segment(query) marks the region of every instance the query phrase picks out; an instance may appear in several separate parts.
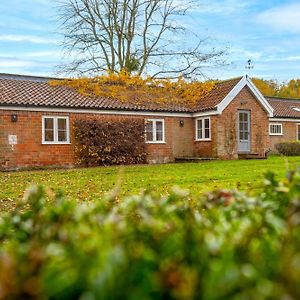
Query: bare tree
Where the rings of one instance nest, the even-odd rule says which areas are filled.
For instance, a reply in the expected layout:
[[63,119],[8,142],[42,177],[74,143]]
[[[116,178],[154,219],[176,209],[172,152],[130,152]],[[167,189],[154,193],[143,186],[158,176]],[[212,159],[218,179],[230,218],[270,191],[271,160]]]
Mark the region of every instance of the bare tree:
[[222,62],[224,51],[208,47],[208,40],[199,38],[184,26],[182,24],[182,18],[187,15],[192,7],[194,0],[179,1],[175,0],[60,0],[59,11],[61,27],[64,37],[63,45],[65,50],[75,58],[71,63],[62,67],[63,71],[81,74],[97,74],[105,71],[118,72],[123,69],[131,73],[142,75],[146,73],[156,78],[175,78],[181,75],[187,77],[195,77],[203,74],[203,67],[218,65]]

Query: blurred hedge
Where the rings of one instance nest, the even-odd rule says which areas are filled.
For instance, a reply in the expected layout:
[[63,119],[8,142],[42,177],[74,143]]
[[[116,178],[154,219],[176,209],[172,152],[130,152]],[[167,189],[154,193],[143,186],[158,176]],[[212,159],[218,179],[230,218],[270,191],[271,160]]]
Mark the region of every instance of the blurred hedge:
[[300,142],[283,142],[275,145],[276,150],[281,154],[283,155],[290,156],[296,156],[300,155]]
[[146,163],[147,157],[144,132],[145,128],[144,119],[121,119],[113,121],[105,120],[84,120],[80,119],[75,121],[74,125],[75,143],[75,149],[79,159],[78,164],[85,166],[118,165],[137,164]]
[[0,219],[0,299],[159,299],[300,299],[300,173],[291,172],[283,182],[277,182],[272,174],[267,174],[264,183],[264,190],[259,197],[250,197],[240,192],[223,190],[210,193],[199,199],[192,199],[187,192],[174,189],[170,196],[163,198],[156,197],[146,193],[116,201],[113,194],[90,205],[78,204],[65,199],[62,195],[56,195],[50,205],[45,200],[52,195],[46,195],[42,187],[33,187],[26,194],[23,201],[19,203],[15,211],[2,215]]

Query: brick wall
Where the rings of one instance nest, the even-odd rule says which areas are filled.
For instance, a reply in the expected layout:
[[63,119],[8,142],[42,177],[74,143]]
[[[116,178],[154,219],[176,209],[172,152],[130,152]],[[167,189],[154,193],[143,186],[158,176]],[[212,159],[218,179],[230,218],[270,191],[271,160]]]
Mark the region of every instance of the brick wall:
[[269,120],[267,114],[261,105],[253,95],[249,89],[245,86],[241,91],[227,107],[219,117],[218,115],[216,140],[217,146],[217,156],[224,159],[234,159],[238,157],[237,127],[238,121],[238,111],[241,110],[250,111],[251,115],[250,119],[251,121],[251,149],[250,153],[257,154],[261,157],[263,157],[269,148]]
[[286,121],[280,122],[272,122],[272,121],[269,123],[282,124],[283,130],[283,135],[277,136],[271,135],[270,138],[270,146],[271,150],[275,150],[275,145],[278,143],[282,142],[295,141],[297,138],[297,122],[290,122]]
[[[207,157],[205,158],[213,157],[217,157],[217,149],[218,145],[216,137],[217,137],[218,116],[210,116],[211,136],[211,140],[209,141],[196,141],[196,134],[195,129],[193,134],[194,144],[194,153],[196,157]],[[194,126],[196,126],[196,120],[194,120]]]
[[[115,120],[122,118],[155,118],[162,119],[161,117],[149,116],[150,117],[131,116],[88,114],[53,113],[10,111],[0,111],[0,167],[2,170],[7,169],[16,169],[29,167],[37,167],[58,166],[71,167],[75,165],[76,159],[74,152],[74,141],[72,125],[76,118],[104,119]],[[170,162],[174,161],[175,156],[189,156],[193,151],[193,146],[191,136],[191,132],[193,129],[192,120],[188,118],[179,118],[165,117],[165,144],[147,144],[148,159],[150,163],[157,163]],[[71,143],[68,145],[42,145],[42,115],[54,115],[69,116],[70,120],[70,139]],[[17,135],[18,143],[13,149],[8,142],[8,135]],[[11,114],[18,114],[18,122],[15,123],[11,122]],[[184,121],[184,126],[180,128],[179,121]]]

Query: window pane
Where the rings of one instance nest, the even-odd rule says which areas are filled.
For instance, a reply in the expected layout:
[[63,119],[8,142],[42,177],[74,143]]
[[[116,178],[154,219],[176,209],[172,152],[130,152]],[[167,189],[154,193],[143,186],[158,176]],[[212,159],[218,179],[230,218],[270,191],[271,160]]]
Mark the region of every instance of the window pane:
[[59,130],[58,133],[58,141],[61,142],[67,142],[67,131],[65,130]]
[[58,118],[57,120],[58,136],[58,141],[61,142],[67,142],[67,120],[63,118]]
[[146,140],[149,141],[153,141],[153,122],[149,121],[146,124]]
[[243,131],[244,129],[244,123],[240,123],[239,127],[240,131]]
[[156,134],[156,141],[163,141],[163,133],[159,131],[157,131]]
[[240,123],[241,122],[245,121],[244,120],[243,116],[244,118],[244,114],[242,113],[240,113],[239,116]]
[[205,129],[209,129],[210,125],[209,122],[210,124],[210,120],[209,119],[205,119],[204,121],[205,123]]
[[197,123],[197,132],[198,136],[197,137],[198,139],[202,139],[203,138],[202,133],[202,120],[198,120]]
[[276,129],[275,125],[271,125],[271,133],[276,133]]
[[58,130],[66,130],[67,128],[67,120],[65,119],[57,119],[58,125]]
[[45,141],[49,142],[53,142],[54,140],[54,131],[52,130],[45,130]]
[[52,118],[45,118],[44,121],[45,129],[48,130],[53,130],[54,124],[54,119]]
[[162,133],[163,127],[163,123],[160,121],[156,121],[156,129],[157,131],[161,131]]
[[44,121],[44,127],[45,133],[44,131],[45,141],[48,142],[53,142],[54,140],[54,119],[52,118],[45,118]]
[[161,121],[156,121],[156,141],[163,141],[163,122]]
[[210,138],[210,130],[209,129],[205,129],[205,138],[208,139]]

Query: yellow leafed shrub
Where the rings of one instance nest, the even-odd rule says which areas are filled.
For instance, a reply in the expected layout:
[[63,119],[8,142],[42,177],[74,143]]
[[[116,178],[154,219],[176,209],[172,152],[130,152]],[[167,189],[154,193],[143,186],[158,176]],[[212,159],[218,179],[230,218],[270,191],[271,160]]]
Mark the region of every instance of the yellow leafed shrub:
[[197,81],[189,82],[180,77],[177,81],[165,80],[157,80],[149,77],[143,78],[139,76],[135,76],[131,75],[125,71],[123,71],[118,74],[112,73],[92,78],[68,79],[51,81],[50,86],[64,86],[75,89],[76,91],[85,96],[103,97],[107,98],[116,99],[119,101],[127,103],[142,104],[153,103],[161,106],[173,104],[181,105],[190,108],[196,106],[199,101],[210,93],[215,88],[215,83],[211,81],[209,82],[201,82]]

